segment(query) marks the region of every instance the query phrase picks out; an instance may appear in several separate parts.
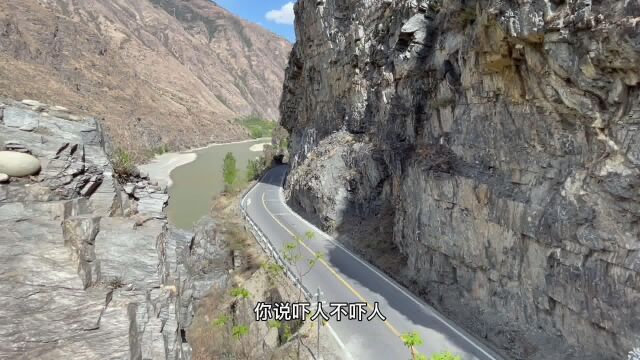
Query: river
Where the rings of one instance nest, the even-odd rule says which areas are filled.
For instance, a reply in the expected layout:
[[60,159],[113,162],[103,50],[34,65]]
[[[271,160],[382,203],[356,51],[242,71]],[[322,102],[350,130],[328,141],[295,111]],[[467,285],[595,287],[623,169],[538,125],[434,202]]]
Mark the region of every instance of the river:
[[194,161],[176,168],[170,173],[172,184],[169,188],[170,201],[166,210],[169,222],[182,229],[191,229],[194,223],[209,212],[213,196],[219,194],[224,188],[222,172],[223,160],[227,152],[231,152],[235,157],[239,172],[238,176],[243,180],[246,176],[246,166],[249,159],[255,159],[262,155],[261,146],[255,146],[269,141],[269,139],[260,139],[258,140],[238,143],[215,145],[193,151],[198,156]]

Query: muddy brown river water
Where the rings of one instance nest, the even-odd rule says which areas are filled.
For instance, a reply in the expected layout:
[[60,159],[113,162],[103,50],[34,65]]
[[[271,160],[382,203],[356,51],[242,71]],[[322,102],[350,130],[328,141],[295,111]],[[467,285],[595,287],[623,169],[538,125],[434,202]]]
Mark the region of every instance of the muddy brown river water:
[[212,197],[221,192],[224,188],[222,172],[223,160],[227,152],[233,153],[236,159],[240,179],[246,177],[246,166],[249,159],[255,159],[262,155],[262,151],[250,151],[252,146],[268,142],[268,138],[253,141],[231,144],[214,145],[194,151],[197,155],[196,161],[175,168],[171,173],[172,185],[169,189],[170,200],[167,209],[168,220],[176,226],[183,229],[190,229],[196,221],[209,212]]

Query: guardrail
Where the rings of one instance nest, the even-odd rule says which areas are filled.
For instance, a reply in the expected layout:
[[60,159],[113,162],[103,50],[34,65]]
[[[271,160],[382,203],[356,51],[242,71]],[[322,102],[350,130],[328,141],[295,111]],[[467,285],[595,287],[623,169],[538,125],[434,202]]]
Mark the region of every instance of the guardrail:
[[258,224],[254,222],[248,214],[245,208],[245,200],[249,194],[262,179],[262,177],[244,193],[240,200],[240,208],[243,219],[248,223],[249,227],[245,225],[245,229],[250,231],[258,243],[266,253],[272,257],[279,266],[281,266],[287,276],[294,284],[297,288],[301,290],[308,301],[312,301],[313,294],[305,287],[300,279],[290,269],[289,263],[285,262],[266,235],[265,235]]

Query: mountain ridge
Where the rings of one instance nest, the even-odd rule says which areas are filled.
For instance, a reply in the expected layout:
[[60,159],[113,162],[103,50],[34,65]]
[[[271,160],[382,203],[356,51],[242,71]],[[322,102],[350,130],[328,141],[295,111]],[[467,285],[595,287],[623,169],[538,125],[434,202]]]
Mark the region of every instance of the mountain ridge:
[[13,98],[31,98],[48,103],[55,103],[86,114],[95,114],[104,119],[105,128],[117,144],[142,158],[161,144],[177,149],[248,138],[247,131],[232,121],[237,118],[252,115],[274,120],[279,117],[278,104],[290,43],[257,25],[243,20],[212,2],[204,0],[152,0],[136,1],[118,0],[105,3],[97,1],[51,0],[41,1],[28,0],[18,3],[4,3],[0,7],[0,94]]

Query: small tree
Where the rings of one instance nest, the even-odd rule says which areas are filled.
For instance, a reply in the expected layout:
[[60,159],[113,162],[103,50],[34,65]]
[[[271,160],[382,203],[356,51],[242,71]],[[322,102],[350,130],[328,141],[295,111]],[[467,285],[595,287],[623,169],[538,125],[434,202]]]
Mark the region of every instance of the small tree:
[[[312,270],[317,263],[322,260],[324,254],[318,253],[312,253],[312,257],[305,260],[301,248],[305,243],[306,241],[311,240],[315,237],[315,233],[312,231],[306,231],[304,236],[296,235],[292,236],[294,241],[285,244],[283,250],[283,258],[290,266],[294,273],[294,275],[300,282]],[[296,358],[300,360],[300,354],[302,342],[302,337],[297,335],[297,341]],[[304,294],[303,289],[298,289],[298,302],[302,301]],[[304,268],[300,266],[300,263],[306,263]],[[291,329],[285,328],[285,332]],[[285,335],[285,339],[289,338]]]
[[421,346],[425,343],[417,332],[408,332],[401,335],[401,339],[405,346],[409,348],[411,352],[412,360],[419,360],[419,354],[415,347]]
[[406,332],[400,336],[405,346],[409,348],[411,352],[412,360],[461,360],[461,357],[453,354],[449,352],[436,353],[428,357],[426,355],[422,354],[417,351],[416,347],[422,346],[424,342],[420,335],[416,332]]
[[251,181],[255,180],[259,178],[263,171],[265,166],[264,157],[261,157],[254,160],[250,159],[248,162],[247,167],[247,181]]
[[236,160],[234,156],[230,151],[225,156],[223,164],[223,176],[226,190],[229,191],[236,182],[237,178],[238,170],[236,164]]

